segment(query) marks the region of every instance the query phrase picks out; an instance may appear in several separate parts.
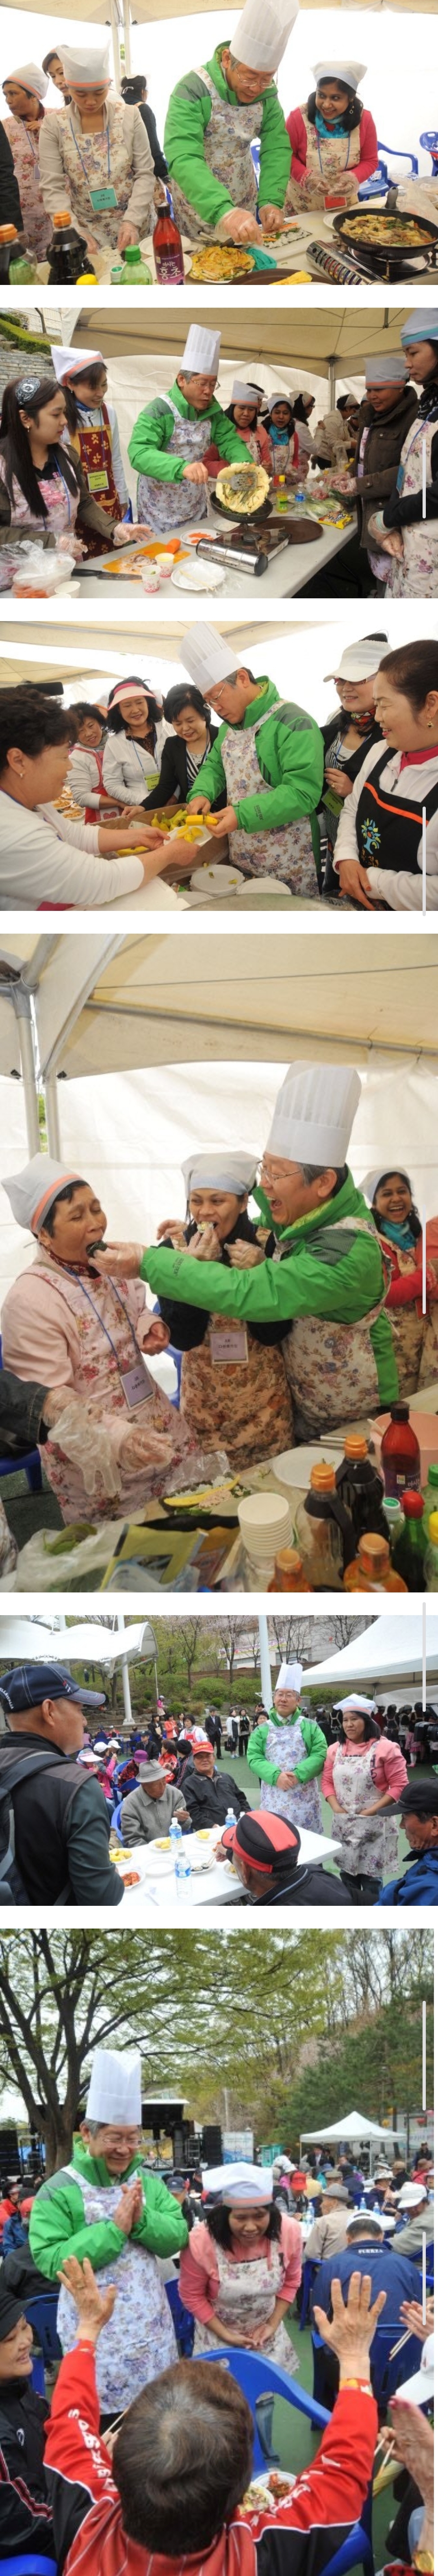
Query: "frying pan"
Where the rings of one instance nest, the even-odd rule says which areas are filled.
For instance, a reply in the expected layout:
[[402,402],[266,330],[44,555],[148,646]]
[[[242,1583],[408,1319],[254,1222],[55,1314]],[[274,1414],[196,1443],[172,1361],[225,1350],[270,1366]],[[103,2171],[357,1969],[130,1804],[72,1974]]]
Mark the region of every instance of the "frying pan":
[[[382,229],[382,239],[380,243],[366,241],[358,235],[354,213],[359,214],[359,209],[349,209],[337,214],[334,219],[333,230],[358,265],[358,269],[371,278],[383,277],[394,281],[409,273],[423,253],[427,268],[435,267],[438,242],[438,225],[423,216],[417,218],[419,225],[428,237],[428,245],[419,241],[417,246],[408,240],[404,249],[401,243],[397,245],[391,242],[391,220],[396,210],[398,227],[411,224],[415,217],[401,213],[388,203],[379,213],[378,219]],[[384,234],[387,225],[389,235],[385,243]]]

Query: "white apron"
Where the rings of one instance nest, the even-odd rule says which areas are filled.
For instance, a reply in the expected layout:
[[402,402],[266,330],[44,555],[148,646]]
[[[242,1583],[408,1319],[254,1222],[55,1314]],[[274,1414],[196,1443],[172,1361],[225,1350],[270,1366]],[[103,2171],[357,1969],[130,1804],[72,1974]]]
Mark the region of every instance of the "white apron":
[[[117,2414],[132,2402],[145,2385],[178,2360],[177,2347],[169,2305],[156,2259],[127,2236],[121,2253],[95,2272],[96,2282],[105,2289],[115,2282],[119,2293],[112,2317],[100,2336],[96,2354],[97,2385],[102,2414]],[[66,2170],[81,2190],[86,2222],[94,2226],[99,2220],[113,2220],[122,2190],[121,2180],[107,2185],[89,2182],[72,2163]],[[57,2324],[63,2351],[68,2352],[74,2348],[77,2330],[77,2311],[71,2295],[62,2286],[58,2303]]]
[[374,1816],[365,1816],[357,1811],[371,1803],[376,1789],[375,1772],[376,1742],[365,1744],[363,1753],[351,1755],[341,1745],[337,1746],[333,1768],[333,1790],[344,1814],[333,1818],[333,1833],[341,1847],[337,1865],[353,1876],[363,1875],[383,1879],[385,1872],[394,1872],[397,1862],[397,1823],[387,1812]]
[[[267,2253],[253,2260],[236,2261],[219,2245],[215,2243],[215,2256],[219,2279],[218,2292],[215,2301],[215,2313],[224,2327],[220,2337],[214,2329],[197,2320],[194,2341],[194,2357],[207,2348],[215,2349],[222,2341],[226,2345],[228,2326],[232,2326],[243,2336],[266,2321],[273,2313],[277,2297],[281,2295],[284,2272],[284,2261],[279,2240],[269,2240],[270,2262]],[[281,2321],[270,2338],[260,2349],[260,2358],[266,2357],[293,2377],[299,2366],[298,2357],[288,2334],[285,2323]]]
[[[438,518],[430,518],[403,527],[403,559],[387,557],[387,595],[417,599],[422,596],[436,598],[438,586]],[[426,450],[426,486],[432,482],[431,449],[438,425],[437,417],[429,421],[419,420],[409,429],[401,451],[398,484],[405,498],[422,490],[424,443]]]
[[[195,524],[206,514],[208,485],[200,485],[182,481],[174,484],[160,481],[156,477],[140,473],[137,487],[137,514],[139,521],[149,523],[155,532],[167,534],[170,528],[191,522]],[[212,432],[211,421],[208,414],[193,422],[183,419],[168,395],[166,401],[174,419],[174,428],[166,453],[173,456],[182,456],[185,464],[201,461],[211,444]]]
[[[286,1372],[293,1396],[295,1437],[300,1440],[326,1432],[342,1420],[355,1420],[371,1412],[379,1402],[378,1375],[369,1330],[384,1307],[390,1278],[389,1267],[384,1263],[384,1283],[381,1297],[363,1318],[351,1324],[309,1315],[294,1320],[282,1343]],[[372,1231],[363,1219],[342,1218],[337,1221],[334,1210],[333,1221],[349,1233]],[[281,1257],[278,1247],[273,1260]]]
[[[291,1825],[302,1826],[320,1833],[323,1829],[322,1815],[317,1776],[287,1792],[262,1780],[260,1806],[281,1816]],[[279,1727],[272,1719],[268,1724],[268,1728],[264,1751],[265,1758],[285,1770],[294,1770],[296,1762],[306,1759],[306,1746],[303,1738],[300,1713]]]
[[[207,69],[203,65],[199,75],[212,101],[211,118],[204,134],[204,156],[217,181],[226,188],[234,206],[244,207],[255,215],[257,206],[257,185],[250,146],[256,136],[262,113],[262,101],[247,105],[221,98]],[[180,187],[172,180],[172,199],[176,221],[191,240],[210,239],[215,232],[211,220],[203,220],[189,202]]]
[[[272,827],[251,837],[247,832],[239,828],[232,833],[230,854],[235,864],[249,877],[273,875],[289,885],[292,892],[302,898],[319,901],[319,888],[312,843],[310,818],[304,817],[284,826]],[[257,760],[256,737],[269,719],[278,714],[284,702],[278,699],[248,730],[242,727],[228,729],[221,747],[221,758],[226,777],[228,802],[233,805],[245,796],[262,796],[271,793],[269,783],[264,780]]]

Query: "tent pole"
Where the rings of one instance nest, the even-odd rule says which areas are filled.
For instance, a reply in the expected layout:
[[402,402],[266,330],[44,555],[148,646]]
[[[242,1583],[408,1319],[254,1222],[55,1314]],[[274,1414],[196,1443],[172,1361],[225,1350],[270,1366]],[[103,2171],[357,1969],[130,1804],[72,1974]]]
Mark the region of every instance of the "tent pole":
[[[127,1653],[122,1651],[121,1656],[121,1665],[125,1721],[132,1726],[132,1713],[129,1678],[128,1658]],[[125,1635],[124,1613],[117,1613],[117,1628],[123,1640]]]
[[131,75],[132,64],[131,49],[131,31],[130,0],[123,0],[124,53],[125,55],[125,72],[128,77]]
[[30,1002],[28,996],[21,993],[16,1004],[19,1023],[20,1055],[25,1105],[27,1136],[30,1157],[41,1151],[41,1143],[38,1110],[38,1096],[36,1076]]
[[62,1156],[57,1079],[56,1074],[52,1073],[46,1077],[45,1088],[46,1119],[48,1143],[50,1155],[57,1161],[62,1161]]
[[337,373],[335,359],[330,357],[328,365],[328,380],[329,402],[329,409],[333,409],[335,402],[335,389]]
[[121,74],[119,32],[119,18],[117,0],[110,0],[110,12],[113,56],[114,81],[116,90],[119,96],[121,91]]
[[258,1621],[259,1635],[261,1688],[263,1701],[268,1714],[272,1705],[272,1688],[268,1629],[268,1624],[266,1616],[260,1616]]

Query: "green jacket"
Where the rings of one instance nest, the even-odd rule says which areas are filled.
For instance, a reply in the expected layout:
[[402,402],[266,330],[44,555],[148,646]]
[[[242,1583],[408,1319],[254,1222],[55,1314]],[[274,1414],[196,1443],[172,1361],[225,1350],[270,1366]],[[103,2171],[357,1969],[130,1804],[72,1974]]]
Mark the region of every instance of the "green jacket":
[[[185,460],[183,455],[168,455],[167,450],[175,427],[173,414],[165,397],[158,397],[140,414],[134,427],[128,450],[130,461],[134,469],[159,481],[178,484],[183,477]],[[211,439],[227,462],[248,462],[248,450],[231,421],[227,419],[218,401],[213,397],[206,407],[206,416],[211,423]],[[171,388],[170,402],[174,404],[182,419],[191,423],[203,418],[186,400],[176,381]]]
[[[365,1202],[349,1170],[334,1199],[279,1233],[280,1258],[268,1258],[256,1268],[240,1272],[215,1262],[201,1262],[187,1254],[155,1247],[144,1251],[140,1272],[157,1297],[168,1295],[207,1310],[255,1323],[284,1320],[285,1330],[296,1318],[310,1315],[350,1325],[365,1318],[384,1293],[384,1274],[380,1242]],[[380,1405],[385,1408],[398,1398],[398,1376],[390,1321],[384,1310],[370,1327],[370,1336],[377,1373]],[[367,1231],[346,1234],[338,1230],[337,1219],[354,1216],[366,1221]],[[254,1192],[266,1220],[270,1212],[261,1192]]]
[[[202,70],[193,70],[179,82],[170,97],[165,126],[164,145],[170,176],[179,187],[190,205],[213,230],[234,204],[228,189],[215,176],[204,155],[204,136],[212,114],[212,101],[203,79]],[[268,203],[283,208],[291,166],[291,149],[285,121],[274,81],[254,106],[254,136],[260,135],[260,173],[258,195],[259,208]],[[221,67],[221,54],[229,39],[223,39],[206,68],[220,98],[237,107],[235,94],[228,86]]]
[[[112,2185],[115,2179],[109,2173],[103,2158],[93,2158],[81,2143],[76,2141],[72,2160],[77,2180],[69,2167],[55,2172],[38,2193],[31,2215],[29,2241],[35,2263],[48,2279],[57,2282],[59,2271],[66,2257],[75,2256],[81,2263],[86,2256],[96,2270],[118,2258],[126,2243],[126,2238],[113,2219],[102,2219],[91,2225],[87,2223],[81,2189],[81,2177],[97,2185]],[[130,2242],[143,2247],[153,2256],[174,2256],[188,2242],[188,2231],[180,2209],[162,2181],[143,2169],[143,2179],[145,2206],[140,2219],[132,2229]],[[138,2155],[131,2159],[122,2183],[139,2171],[141,2159]]]
[[[306,1718],[298,1707],[291,1723],[299,1720],[306,1749],[306,1757],[294,1762],[294,1775],[301,1786],[322,1772],[327,1750],[325,1738],[316,1720]],[[248,1763],[259,1779],[271,1785],[276,1785],[283,1765],[279,1749],[278,1763],[266,1759],[265,1750],[268,1728],[272,1724],[281,1730],[285,1723],[273,1705],[269,1718],[254,1729],[249,1739],[247,1754]]]
[[234,803],[239,826],[249,834],[277,829],[315,810],[321,794],[324,768],[324,745],[319,727],[310,715],[292,702],[279,705],[279,691],[267,678],[260,680],[260,694],[246,709],[241,726],[222,724],[198,774],[191,793],[207,795],[212,805],[226,785],[226,777],[221,755],[221,747],[228,732],[249,732],[268,709],[272,709],[272,721],[265,723],[256,740],[257,759],[261,777],[268,782],[271,793],[247,796]]

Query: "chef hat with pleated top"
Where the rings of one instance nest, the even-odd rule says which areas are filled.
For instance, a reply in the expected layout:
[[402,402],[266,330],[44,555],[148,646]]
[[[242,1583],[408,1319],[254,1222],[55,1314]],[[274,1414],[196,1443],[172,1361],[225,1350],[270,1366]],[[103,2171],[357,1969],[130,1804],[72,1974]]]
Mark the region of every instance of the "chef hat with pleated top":
[[347,89],[356,94],[359,82],[366,74],[367,66],[362,63],[341,61],[332,59],[323,61],[312,67],[312,76],[317,84],[325,80],[332,79],[338,80]]
[[82,374],[87,374],[91,366],[98,363],[105,365],[101,350],[89,349],[67,348],[58,344],[51,347],[51,357],[57,381],[61,385],[66,381]]
[[31,61],[7,73],[6,78],[6,84],[10,82],[18,84],[31,95],[36,95],[42,104],[44,100],[49,86],[48,77],[40,67]]
[[407,318],[401,329],[401,340],[403,349],[418,342],[427,341],[438,341],[438,308],[424,306],[413,311]]
[[193,683],[203,691],[209,688],[216,688],[227,678],[232,676],[241,666],[227,641],[219,635],[218,631],[206,622],[198,622],[187,630],[181,649],[181,659]]
[[353,1066],[298,1062],[289,1067],[277,1098],[266,1150],[278,1157],[294,1163],[343,1169],[347,1155],[351,1132],[362,1090],[360,1078]]
[[258,2202],[263,2205],[272,2200],[273,2192],[273,2182],[272,2167],[256,2166],[242,2160],[215,2168],[202,2169],[203,2189],[218,2194],[224,2203],[231,2206],[235,2203],[251,2205]]
[[199,1153],[195,1151],[183,1162],[182,1169],[188,1197],[191,1189],[204,1188],[231,1192],[237,1196],[243,1196],[254,1186],[258,1156],[225,1148],[217,1151],[209,1150]]
[[104,2125],[141,2126],[142,2109],[141,2090],[141,2056],[137,2049],[120,2052],[102,2047],[95,2050],[93,2060],[85,2114],[86,2120],[93,2120]]
[[214,332],[197,325],[192,325],[189,330],[181,362],[181,372],[185,373],[217,375],[220,355],[221,332]]
[[247,0],[230,41],[230,49],[234,60],[252,70],[274,74],[278,68],[285,52],[288,40],[298,14],[299,0],[284,0],[283,7],[280,0]]
[[409,372],[407,360],[404,355],[403,349],[393,351],[389,348],[378,353],[367,356],[365,360],[365,381],[367,386],[374,385],[381,385],[392,382],[396,384],[405,383]]
[[13,1215],[20,1226],[37,1234],[45,1222],[46,1217],[61,1191],[73,1182],[80,1182],[82,1176],[76,1171],[64,1167],[47,1156],[36,1154],[21,1172],[3,1180],[2,1186],[9,1199]]
[[74,88],[100,87],[111,80],[108,47],[107,43],[86,51],[83,45],[73,48],[62,42],[57,48],[65,76]]
[[303,1669],[298,1660],[290,1663],[282,1662],[277,1679],[276,1690],[287,1690],[300,1693],[303,1673]]

